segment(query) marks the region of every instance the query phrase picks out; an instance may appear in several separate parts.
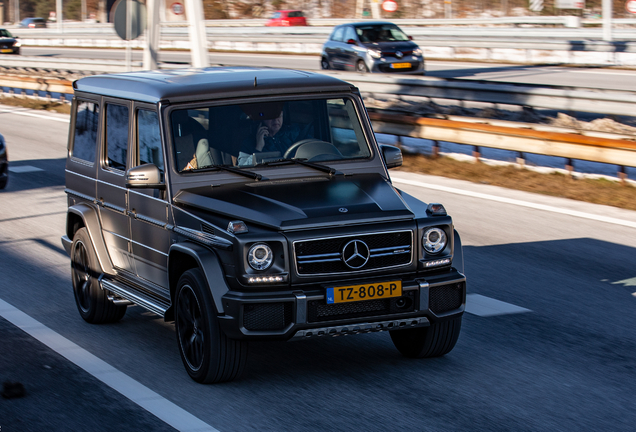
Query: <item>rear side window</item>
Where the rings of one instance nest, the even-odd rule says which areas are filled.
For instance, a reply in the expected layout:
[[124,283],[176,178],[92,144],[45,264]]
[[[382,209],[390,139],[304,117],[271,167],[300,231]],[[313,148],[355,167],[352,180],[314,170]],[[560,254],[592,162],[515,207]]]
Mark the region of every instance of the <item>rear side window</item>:
[[95,159],[99,116],[99,107],[96,103],[84,101],[79,101],[77,105],[77,110],[72,153],[72,157],[80,159],[89,162],[94,163]]
[[160,127],[157,113],[155,111],[143,110],[139,110],[137,113],[138,137],[139,157],[139,164],[153,164],[157,166],[162,173],[164,170],[164,166],[161,145]]
[[129,119],[129,111],[128,107],[114,104],[106,104],[106,132],[107,154],[107,166],[119,170],[125,170],[126,166],[128,143]]
[[332,35],[331,39],[335,41],[341,41],[343,40],[343,36],[344,28],[342,27],[338,27],[340,28],[336,28]]

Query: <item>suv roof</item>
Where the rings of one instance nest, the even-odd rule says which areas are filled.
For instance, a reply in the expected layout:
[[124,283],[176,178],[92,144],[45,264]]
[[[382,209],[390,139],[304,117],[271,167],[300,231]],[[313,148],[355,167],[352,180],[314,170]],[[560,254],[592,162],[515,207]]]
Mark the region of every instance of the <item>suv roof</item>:
[[74,82],[73,87],[78,91],[154,103],[161,101],[168,102],[181,102],[233,97],[267,95],[275,94],[324,91],[353,91],[355,87],[339,79],[315,73],[282,69],[235,67],[211,67],[213,68],[148,71],[85,77]]

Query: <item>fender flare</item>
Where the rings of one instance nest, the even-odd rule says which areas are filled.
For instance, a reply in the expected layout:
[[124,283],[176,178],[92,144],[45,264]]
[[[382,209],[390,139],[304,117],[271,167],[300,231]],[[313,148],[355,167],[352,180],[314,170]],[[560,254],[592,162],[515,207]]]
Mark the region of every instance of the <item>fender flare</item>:
[[87,230],[94,250],[96,254],[102,272],[113,275],[116,274],[109,256],[102,234],[100,221],[96,209],[85,203],[81,203],[68,207],[66,233],[68,238],[72,241],[72,227],[69,221],[69,213],[77,216],[82,219],[84,226]]
[[190,242],[175,243],[170,247],[168,259],[168,276],[170,283],[170,290],[173,304],[178,278],[173,279],[171,273],[174,268],[177,268],[173,262],[174,252],[178,252],[189,256],[195,260],[199,268],[203,273],[207,283],[211,294],[218,314],[224,314],[224,311],[222,298],[229,290],[219,258],[215,252],[201,245]]
[[453,267],[460,273],[464,274],[464,270],[463,249],[461,239],[458,232],[454,229],[453,257]]

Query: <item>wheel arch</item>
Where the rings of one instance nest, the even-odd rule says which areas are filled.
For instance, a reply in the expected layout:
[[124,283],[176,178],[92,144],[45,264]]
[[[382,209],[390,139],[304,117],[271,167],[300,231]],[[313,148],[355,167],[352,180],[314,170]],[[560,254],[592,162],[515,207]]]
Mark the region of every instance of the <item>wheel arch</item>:
[[[222,302],[222,296],[229,291],[219,258],[215,252],[203,246],[189,242],[173,244],[170,249],[168,260],[168,277],[170,290],[171,304],[174,305],[174,298],[179,279],[184,272],[193,268],[199,268],[204,276],[213,299],[216,309],[219,314],[223,314],[224,310]],[[174,319],[174,312],[171,306],[164,316],[167,321]]]
[[102,272],[109,274],[115,274],[115,272],[106,247],[101,231],[101,226],[96,209],[86,204],[78,204],[68,208],[66,226],[66,236],[71,242],[77,231],[81,228],[86,228],[89,234],[92,246],[97,256],[98,262]]
[[464,270],[463,249],[461,239],[459,233],[454,228],[453,251],[453,266],[460,273],[464,274]]

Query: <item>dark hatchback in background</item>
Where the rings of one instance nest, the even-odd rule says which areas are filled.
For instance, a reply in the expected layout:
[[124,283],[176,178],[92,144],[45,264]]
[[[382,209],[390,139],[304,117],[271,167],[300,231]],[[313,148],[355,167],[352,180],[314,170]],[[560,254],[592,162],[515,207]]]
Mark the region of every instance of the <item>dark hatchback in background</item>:
[[306,26],[307,22],[305,17],[302,11],[298,10],[280,10],[275,12],[266,24],[266,26]]
[[0,28],[0,53],[11,54],[20,54],[20,50],[21,44],[18,37],[11,34],[8,30]]
[[425,64],[421,49],[395,24],[388,22],[362,22],[339,25],[335,27],[328,40],[324,43],[321,56],[321,69],[335,69],[354,70],[362,73],[369,72],[419,74],[425,74]]
[[26,18],[21,21],[19,25],[19,28],[47,28],[46,20],[42,18],[38,17],[32,17],[30,18]]
[[8,159],[6,146],[4,138],[0,133],[0,189],[4,189],[6,187],[8,180]]

